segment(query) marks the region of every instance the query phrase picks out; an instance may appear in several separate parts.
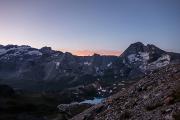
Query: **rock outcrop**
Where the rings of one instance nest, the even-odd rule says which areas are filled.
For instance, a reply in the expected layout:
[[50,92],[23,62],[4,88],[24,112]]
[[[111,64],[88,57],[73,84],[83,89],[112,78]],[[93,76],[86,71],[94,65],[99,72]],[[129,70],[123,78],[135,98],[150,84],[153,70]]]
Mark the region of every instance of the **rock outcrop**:
[[57,106],[59,110],[59,112],[61,115],[61,119],[59,116],[60,116],[60,114],[57,118],[59,120],[67,120],[78,114],[86,109],[87,109],[93,105],[85,103],[80,104],[82,103],[76,103],[78,102],[74,103],[66,104],[61,104]]

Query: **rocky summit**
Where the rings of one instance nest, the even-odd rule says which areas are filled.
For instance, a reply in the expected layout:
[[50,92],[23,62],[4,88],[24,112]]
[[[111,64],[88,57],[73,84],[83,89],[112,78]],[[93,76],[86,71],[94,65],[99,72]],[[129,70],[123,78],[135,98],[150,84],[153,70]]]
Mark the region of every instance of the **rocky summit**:
[[180,118],[180,64],[172,64],[174,65],[169,65],[153,72],[141,79],[141,80],[130,87],[121,91],[114,95],[109,97],[102,103],[94,106],[88,109],[76,116],[71,119],[72,120],[123,120],[127,119],[132,120],[179,120]]

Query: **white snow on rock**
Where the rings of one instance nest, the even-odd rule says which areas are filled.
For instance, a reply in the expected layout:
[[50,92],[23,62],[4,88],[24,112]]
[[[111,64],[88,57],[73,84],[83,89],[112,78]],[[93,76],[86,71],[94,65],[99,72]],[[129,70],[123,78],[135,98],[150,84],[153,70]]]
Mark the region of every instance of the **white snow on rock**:
[[113,89],[117,89],[117,87],[113,87]]
[[57,70],[60,65],[60,62],[55,62],[56,66],[56,68]]
[[16,54],[17,51],[18,52],[20,53],[27,52],[30,47],[31,46],[17,46],[19,47],[14,47],[7,49],[7,52],[10,51],[14,50]]
[[99,70],[99,67],[95,67],[96,72],[100,71]]
[[107,91],[104,89],[100,91],[105,92]]
[[168,55],[164,55],[162,56],[157,60],[154,62],[150,64],[150,66],[159,68],[162,67],[163,67],[169,64],[170,62],[170,56]]
[[102,90],[102,89],[101,85],[98,89],[98,90]]
[[113,64],[112,63],[111,61],[108,65],[107,63],[107,67],[109,67]]
[[137,62],[135,61],[140,61],[139,57],[138,59],[136,55],[137,54],[132,54],[128,56],[128,59],[130,63]]
[[92,64],[89,62],[84,62],[84,65],[90,66]]
[[3,49],[0,49],[0,55],[4,54],[8,51],[7,50]]
[[41,56],[42,54],[42,53],[36,50],[32,50],[34,51],[30,51],[26,54],[33,55]]
[[149,55],[149,53],[145,52],[140,52],[137,54],[132,54],[128,56],[129,63],[134,63],[138,62],[139,63],[140,61],[141,65],[138,67],[144,72],[147,70],[152,70],[160,68],[165,66],[169,64],[170,62],[170,56],[166,54],[167,55],[163,55],[160,57],[155,61],[151,63],[148,63],[149,58],[150,60]]
[[59,55],[59,53],[54,54],[55,57],[58,57]]
[[104,89],[100,86],[97,90],[100,92],[105,92],[108,91]]
[[170,61],[170,56],[168,55],[164,55],[162,56],[158,59],[159,60],[157,61],[164,60]]
[[109,93],[112,93],[114,91],[110,90]]
[[147,62],[149,59],[149,53],[145,52],[140,52],[137,54],[132,54],[128,56],[128,59],[130,63],[137,62]]
[[170,64],[170,60],[171,60],[169,55],[163,55],[155,61],[151,63],[147,64],[144,64],[139,67],[140,69],[144,71],[149,70],[154,70],[165,66],[169,64]]
[[149,53],[145,52],[139,52],[140,55],[142,59],[147,61],[148,59],[149,61]]
[[[10,56],[17,56],[25,54],[34,55],[38,55],[38,56],[43,54],[37,50],[31,50],[31,51],[28,49],[32,47],[23,45],[21,46],[15,46],[8,49],[3,49],[5,48],[0,49],[0,55],[1,55],[5,54],[4,58],[8,58]],[[14,52],[12,52],[9,51],[13,51]],[[7,52],[11,52],[10,53],[9,53]]]

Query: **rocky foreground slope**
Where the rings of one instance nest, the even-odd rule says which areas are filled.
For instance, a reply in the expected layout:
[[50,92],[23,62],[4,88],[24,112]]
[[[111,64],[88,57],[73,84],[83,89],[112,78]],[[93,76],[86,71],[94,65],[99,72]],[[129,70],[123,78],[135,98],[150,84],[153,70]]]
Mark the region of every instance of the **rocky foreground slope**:
[[126,119],[135,120],[179,120],[180,118],[180,64],[173,64],[175,65],[170,65],[155,71],[142,79],[129,88],[122,91],[112,96],[107,99],[102,103],[94,106],[88,109],[76,116],[71,119],[72,120],[122,120]]

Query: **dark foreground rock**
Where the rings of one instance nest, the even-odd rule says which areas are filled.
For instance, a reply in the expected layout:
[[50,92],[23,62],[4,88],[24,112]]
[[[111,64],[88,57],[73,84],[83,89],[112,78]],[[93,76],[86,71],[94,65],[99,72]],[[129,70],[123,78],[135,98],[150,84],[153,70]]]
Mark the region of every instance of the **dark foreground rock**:
[[0,85],[0,94],[1,96],[0,97],[11,97],[15,95],[15,93],[13,89],[7,85]]
[[93,105],[85,103],[81,104],[76,102],[75,103],[65,104],[61,104],[57,106],[59,110],[59,114],[58,115],[54,120],[67,120],[80,113],[86,109],[87,109]]
[[135,120],[179,120],[180,118],[180,66],[179,64],[177,65],[171,65],[155,71],[149,75],[142,79],[140,81],[129,88],[122,91],[108,98],[104,103],[100,104],[99,104],[88,109],[71,119],[72,120],[122,120],[126,119]]

